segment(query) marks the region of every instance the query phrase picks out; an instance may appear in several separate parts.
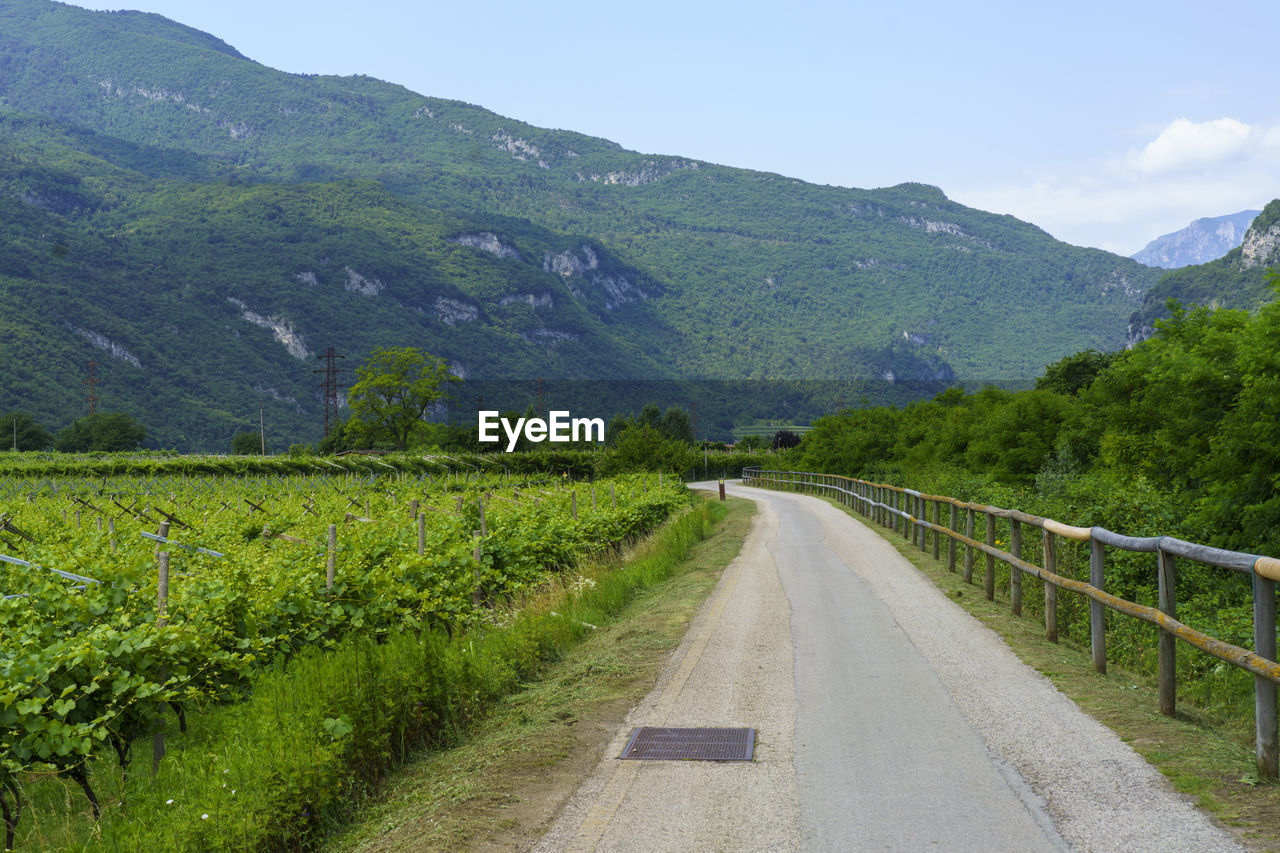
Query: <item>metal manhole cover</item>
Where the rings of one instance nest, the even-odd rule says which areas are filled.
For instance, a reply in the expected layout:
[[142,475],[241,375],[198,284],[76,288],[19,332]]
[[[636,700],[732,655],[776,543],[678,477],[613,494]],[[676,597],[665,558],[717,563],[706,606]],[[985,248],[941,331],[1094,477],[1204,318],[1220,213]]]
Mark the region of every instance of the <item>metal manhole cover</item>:
[[750,728],[706,728],[640,727],[634,730],[620,757],[624,759],[736,761],[752,761],[756,730]]

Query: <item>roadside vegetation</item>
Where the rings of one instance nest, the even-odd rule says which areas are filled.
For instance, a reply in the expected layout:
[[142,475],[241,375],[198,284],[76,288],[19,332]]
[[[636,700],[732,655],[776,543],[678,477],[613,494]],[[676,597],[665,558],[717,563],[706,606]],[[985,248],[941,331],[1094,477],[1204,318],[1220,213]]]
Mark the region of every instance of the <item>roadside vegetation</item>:
[[[1120,353],[1083,352],[1050,365],[1033,390],[1010,392],[988,387],[969,394],[958,388],[904,407],[867,407],[818,420],[797,449],[772,462],[776,467],[841,474],[1036,514],[1076,526],[1100,526],[1131,536],[1171,536],[1211,546],[1280,557],[1280,304],[1274,300],[1255,311],[1169,307],[1151,339]],[[1248,576],[1188,562],[1180,563],[1177,581],[1178,619],[1226,642],[1252,648],[1252,591]],[[1187,717],[1222,719],[1224,731],[1240,730],[1249,744],[1253,710],[1252,676],[1209,657],[1184,651],[1178,655],[1179,701]],[[1107,614],[1107,658],[1132,673],[1137,684],[1154,677],[1158,658],[1155,631],[1144,623]],[[1156,600],[1155,560],[1149,554],[1108,553],[1106,589],[1124,598],[1154,607]],[[1065,643],[1088,642],[1088,610],[1074,595],[1060,600],[1059,631]],[[1059,573],[1088,580],[1088,552],[1084,546],[1059,542]],[[1030,625],[1043,614],[1039,582],[1025,581],[1023,603]],[[997,600],[1008,592],[1008,573],[997,572]],[[1029,560],[1040,561],[1038,541],[1025,542]],[[1270,272],[1270,287],[1280,294],[1280,273]],[[977,539],[984,537],[983,519],[978,519]]]

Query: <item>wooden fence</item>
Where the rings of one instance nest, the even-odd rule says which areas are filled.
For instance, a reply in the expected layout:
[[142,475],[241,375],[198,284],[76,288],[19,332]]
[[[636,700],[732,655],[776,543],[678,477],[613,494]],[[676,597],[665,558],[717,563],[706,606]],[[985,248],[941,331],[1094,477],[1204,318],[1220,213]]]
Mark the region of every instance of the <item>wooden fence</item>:
[[[1012,613],[1022,615],[1022,573],[1043,580],[1046,637],[1058,642],[1058,589],[1066,589],[1089,599],[1090,644],[1095,670],[1106,672],[1105,607],[1159,627],[1158,682],[1160,713],[1173,717],[1176,705],[1176,639],[1254,675],[1257,771],[1259,778],[1275,779],[1280,773],[1277,740],[1277,685],[1280,681],[1280,665],[1276,661],[1276,583],[1280,578],[1280,559],[1214,548],[1169,537],[1128,537],[1100,527],[1075,527],[1030,514],[837,475],[747,468],[743,472],[744,485],[825,494],[902,535],[927,552],[932,531],[932,554],[938,559],[942,535],[948,538],[948,569],[956,571],[958,546],[964,545],[964,580],[972,582],[974,553],[985,555],[984,585],[987,598],[994,600],[996,560],[1009,565]],[[1250,574],[1253,588],[1253,651],[1227,643],[1176,621],[1175,583],[1178,558]],[[1105,592],[1106,548],[1157,555],[1157,608],[1131,602]],[[1057,574],[1057,540],[1061,538],[1090,544],[1090,580],[1087,584]],[[1040,529],[1044,566],[1037,566],[1022,559],[1024,525]],[[1009,552],[996,548],[997,519],[1009,523]],[[985,542],[975,540],[975,515],[985,515]],[[948,507],[945,524],[941,518],[942,506]]]

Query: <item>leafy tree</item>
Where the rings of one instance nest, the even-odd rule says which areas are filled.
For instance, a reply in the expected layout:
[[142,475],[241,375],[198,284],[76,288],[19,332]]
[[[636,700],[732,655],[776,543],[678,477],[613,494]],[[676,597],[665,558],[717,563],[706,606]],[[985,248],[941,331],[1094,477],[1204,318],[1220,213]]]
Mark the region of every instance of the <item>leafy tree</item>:
[[658,426],[659,430],[667,437],[675,440],[693,444],[695,439],[690,416],[688,412],[677,406],[672,406],[664,413]]
[[242,431],[235,434],[233,438],[231,452],[235,455],[261,455],[263,451],[262,436],[258,431]]
[[1046,390],[1065,395],[1075,395],[1091,385],[1097,376],[1115,360],[1116,353],[1103,353],[1091,349],[1082,351],[1062,359],[1047,367],[1043,376],[1038,379],[1035,386],[1036,390]]
[[800,436],[790,430],[779,430],[775,435],[771,444],[772,449],[777,450],[784,450],[799,446],[801,442]]
[[658,404],[651,402],[644,406],[634,422],[638,426],[648,426],[657,430],[661,431],[661,424],[662,418]]
[[85,417],[59,432],[56,443],[57,450],[64,452],[84,452],[99,451],[110,452],[134,450],[142,444],[146,435],[145,427],[125,412],[97,413]]
[[445,360],[414,347],[381,347],[374,350],[366,362],[355,370],[358,380],[349,390],[348,403],[352,411],[352,423],[376,442],[386,442],[401,450],[407,449],[412,438],[425,427],[425,419],[430,410],[449,396],[445,383],[457,383],[460,379],[451,373]]
[[24,412],[14,411],[0,417],[0,447],[21,451],[43,450],[52,446],[55,438],[45,427],[35,421],[31,416]]
[[695,462],[695,456],[690,445],[664,436],[658,429],[648,425],[635,425],[623,432],[614,445],[599,455],[595,472],[603,477],[633,471],[664,471],[680,474],[688,470]]
[[606,426],[606,445],[613,446],[622,435],[632,424],[631,420],[619,413],[615,413]]

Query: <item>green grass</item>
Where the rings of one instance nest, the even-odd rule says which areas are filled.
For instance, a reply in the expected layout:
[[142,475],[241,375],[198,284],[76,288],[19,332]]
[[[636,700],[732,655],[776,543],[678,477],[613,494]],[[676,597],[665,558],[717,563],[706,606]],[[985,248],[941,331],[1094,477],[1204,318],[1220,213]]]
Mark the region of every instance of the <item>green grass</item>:
[[[326,851],[507,849],[527,847],[545,831],[558,808],[587,776],[625,715],[651,688],[673,649],[678,645],[698,607],[715,586],[722,570],[739,552],[755,509],[749,501],[729,500],[727,514],[710,536],[690,549],[686,557],[671,565],[668,578],[640,590],[622,610],[501,703],[455,748],[425,751],[387,780],[369,806],[348,827],[327,840]],[[635,564],[607,574],[623,578]]]

